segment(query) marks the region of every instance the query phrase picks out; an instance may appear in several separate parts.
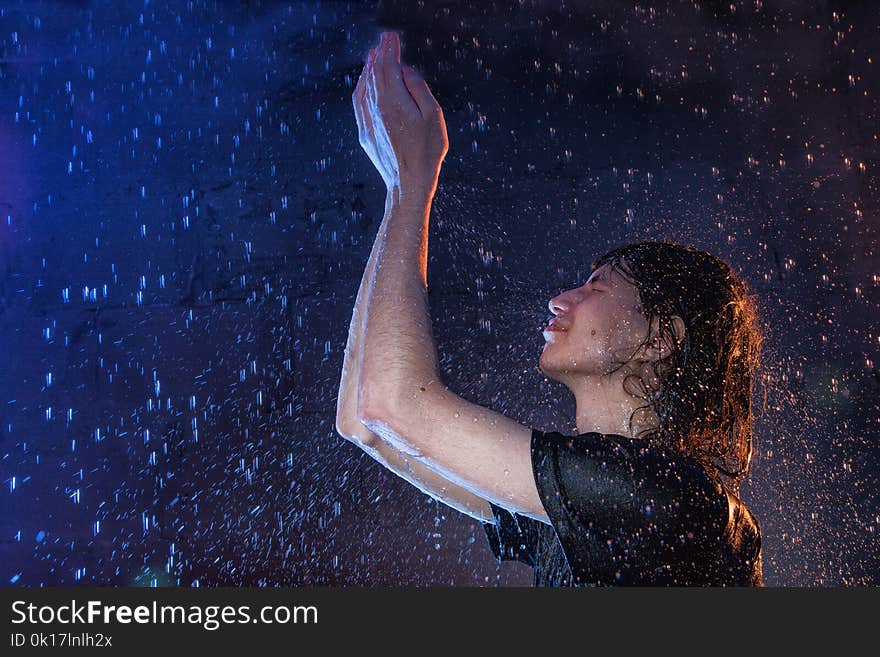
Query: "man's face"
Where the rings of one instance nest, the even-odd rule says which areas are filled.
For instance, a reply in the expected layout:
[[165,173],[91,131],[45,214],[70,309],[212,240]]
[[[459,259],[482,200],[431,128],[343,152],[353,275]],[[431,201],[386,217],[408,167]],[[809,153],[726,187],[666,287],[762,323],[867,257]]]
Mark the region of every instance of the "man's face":
[[[538,365],[547,377],[566,383],[576,379],[581,375],[604,375],[617,368],[621,361],[629,361],[646,337],[648,329],[647,321],[640,311],[638,290],[618,272],[612,270],[608,263],[593,272],[585,284],[580,287],[567,290],[550,300],[549,308],[555,316],[543,333],[545,344]],[[551,330],[557,327],[562,330]]]

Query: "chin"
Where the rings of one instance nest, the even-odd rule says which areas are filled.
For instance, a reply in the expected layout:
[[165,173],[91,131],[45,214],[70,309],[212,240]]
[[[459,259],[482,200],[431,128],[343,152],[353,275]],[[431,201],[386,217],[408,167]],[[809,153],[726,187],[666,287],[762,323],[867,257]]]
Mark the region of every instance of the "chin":
[[542,356],[539,360],[539,368],[544,375],[549,378],[554,380],[558,380],[560,372],[560,368],[547,359],[545,359],[543,353]]
[[580,377],[589,375],[595,371],[595,364],[585,360],[577,363],[576,365],[572,363],[570,358],[565,354],[548,354],[544,352],[539,360],[539,368],[546,377],[566,385],[570,382]]

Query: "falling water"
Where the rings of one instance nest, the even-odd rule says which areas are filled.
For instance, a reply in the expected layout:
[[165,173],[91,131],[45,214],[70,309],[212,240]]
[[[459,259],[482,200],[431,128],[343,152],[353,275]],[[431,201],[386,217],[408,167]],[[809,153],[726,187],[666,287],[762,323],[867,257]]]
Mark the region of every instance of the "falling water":
[[674,3],[669,9],[626,3],[524,1],[516,3],[384,3],[20,2],[0,6],[0,477],[0,531],[7,545],[0,576],[13,585],[98,585],[523,584],[532,578],[524,565],[496,566],[477,522],[418,491],[335,434],[334,421],[341,366],[357,287],[382,215],[385,188],[359,144],[350,94],[381,25],[401,33],[404,60],[422,71],[444,111],[451,141],[430,220],[429,297],[444,379],[453,391],[527,425],[572,433],[573,402],[568,392],[537,369],[549,297],[586,280],[592,257],[627,241],[667,238],[701,247],[730,261],[758,294],[767,329],[764,357],[768,402],[756,421],[755,461],[743,494],[764,529],[764,574],[767,585],[880,585],[878,477],[880,470],[880,355],[878,230],[878,14],[869,2],[846,10],[771,0]]

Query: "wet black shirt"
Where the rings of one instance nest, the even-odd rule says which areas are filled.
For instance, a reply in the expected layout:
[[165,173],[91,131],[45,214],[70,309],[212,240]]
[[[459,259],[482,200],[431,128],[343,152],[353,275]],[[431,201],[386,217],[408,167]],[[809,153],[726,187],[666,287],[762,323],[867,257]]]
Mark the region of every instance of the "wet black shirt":
[[761,586],[761,532],[758,523],[741,500],[713,480],[699,462],[632,438],[591,432],[575,436],[531,430],[531,460],[538,492],[552,526],[490,503],[496,521],[482,523],[496,560],[518,560],[534,567],[534,586],[672,585],[677,586]]

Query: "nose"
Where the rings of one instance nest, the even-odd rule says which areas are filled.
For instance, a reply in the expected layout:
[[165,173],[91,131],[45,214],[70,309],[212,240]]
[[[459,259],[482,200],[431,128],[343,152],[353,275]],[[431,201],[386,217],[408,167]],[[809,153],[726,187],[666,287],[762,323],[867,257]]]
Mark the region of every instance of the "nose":
[[565,314],[570,311],[572,307],[576,304],[578,299],[577,294],[577,290],[568,290],[549,300],[549,310],[555,315]]

